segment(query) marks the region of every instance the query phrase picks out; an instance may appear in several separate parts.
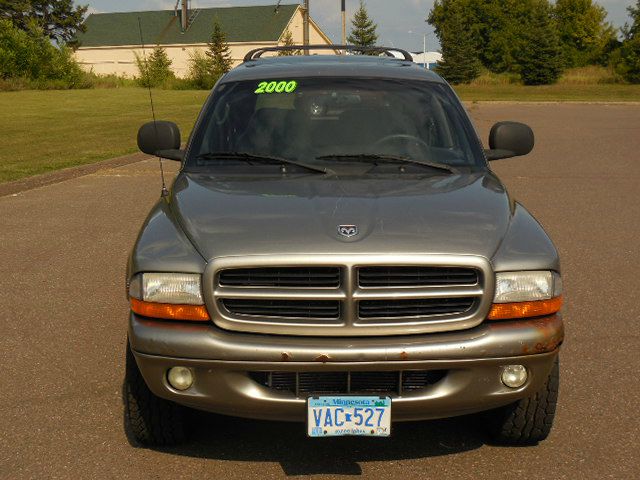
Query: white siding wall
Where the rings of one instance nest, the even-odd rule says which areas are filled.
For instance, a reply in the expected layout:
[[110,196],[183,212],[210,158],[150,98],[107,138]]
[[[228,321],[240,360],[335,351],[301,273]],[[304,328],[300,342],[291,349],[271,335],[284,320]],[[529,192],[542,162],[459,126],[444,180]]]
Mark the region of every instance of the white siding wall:
[[[76,57],[80,64],[88,71],[93,70],[93,72],[100,75],[109,74],[131,77],[135,77],[138,73],[135,61],[135,54],[142,55],[142,49],[138,46],[126,46],[122,47],[82,47],[77,50]],[[206,44],[198,44],[196,45],[168,45],[164,46],[169,57],[172,61],[172,69],[178,77],[185,77],[188,73],[190,53],[196,50],[206,50]],[[234,66],[239,64],[247,53],[253,49],[268,46],[277,46],[275,42],[256,42],[252,43],[231,43],[230,45]],[[303,15],[299,8],[292,18],[289,28],[296,43],[302,44],[303,38]],[[310,43],[315,44],[331,44],[329,40],[313,23],[310,32]],[[147,48],[147,55],[150,51],[152,46]]]

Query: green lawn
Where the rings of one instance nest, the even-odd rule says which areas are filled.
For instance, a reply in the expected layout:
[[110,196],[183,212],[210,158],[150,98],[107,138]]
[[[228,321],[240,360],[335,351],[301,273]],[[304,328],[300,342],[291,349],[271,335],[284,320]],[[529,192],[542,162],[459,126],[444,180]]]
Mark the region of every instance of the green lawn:
[[464,101],[529,101],[533,102],[548,101],[554,102],[568,101],[591,102],[640,102],[640,85],[612,84],[559,84],[547,86],[525,86],[513,84],[505,85],[462,85],[456,87],[456,91]]
[[[2,132],[0,147],[0,182],[6,182],[62,168],[91,163],[136,151],[136,135],[138,127],[151,118],[147,91],[139,88],[123,88],[67,91],[42,91],[0,92],[0,128]],[[495,85],[463,86],[456,88],[464,101],[640,101],[640,85],[604,85],[557,85],[545,87],[526,87],[514,85]],[[204,91],[160,91],[154,91],[157,117],[178,122],[186,138],[207,95]]]
[[[0,128],[2,132],[0,143],[0,182],[6,182],[67,167],[81,165],[119,156],[136,151],[136,136],[138,127],[151,118],[148,91],[138,88],[65,91],[29,91],[0,93]],[[176,121],[180,125],[184,139],[188,134],[208,93],[203,91],[156,91],[154,99],[158,118]]]

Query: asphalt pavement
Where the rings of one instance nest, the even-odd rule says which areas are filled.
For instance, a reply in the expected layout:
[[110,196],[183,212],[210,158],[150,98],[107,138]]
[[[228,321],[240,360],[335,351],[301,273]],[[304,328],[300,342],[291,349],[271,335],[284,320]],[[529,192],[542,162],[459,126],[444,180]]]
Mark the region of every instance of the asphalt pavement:
[[251,421],[200,414],[191,443],[178,448],[146,449],[132,443],[124,433],[121,395],[128,307],[124,292],[126,258],[145,215],[161,193],[157,162],[149,160],[117,168],[106,168],[78,178],[0,197],[0,478],[139,478],[245,479],[312,475],[316,478],[360,476],[372,478],[433,479],[473,478],[624,479],[640,478],[640,372],[638,299],[640,290],[640,105],[550,104],[474,104],[468,106],[484,138],[495,120],[518,120],[531,124],[537,136],[536,150],[530,157],[498,161],[493,166],[514,197],[526,205],[549,232],[561,252],[566,303],[564,310],[567,334],[561,357],[561,391],[555,427],[549,439],[536,447],[510,448],[492,446],[468,418],[396,425],[392,439],[307,439],[302,425]]

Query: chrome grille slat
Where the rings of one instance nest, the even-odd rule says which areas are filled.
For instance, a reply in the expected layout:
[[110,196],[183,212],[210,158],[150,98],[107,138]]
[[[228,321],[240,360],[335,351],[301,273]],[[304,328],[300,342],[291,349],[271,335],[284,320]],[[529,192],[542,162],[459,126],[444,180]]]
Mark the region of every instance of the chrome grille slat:
[[285,267],[283,268],[252,268],[225,270],[219,273],[219,282],[220,286],[243,287],[282,287],[305,288],[337,288],[340,284],[340,269],[336,267]]
[[363,301],[359,303],[359,318],[368,318],[421,317],[449,314],[461,314],[471,309],[475,301],[473,297],[464,297],[462,298],[436,299],[408,300],[375,300]]
[[372,267],[364,267],[360,268],[358,274],[360,287],[401,287],[405,286],[412,287],[437,285],[441,286],[464,285],[474,285],[478,283],[478,273],[474,269],[466,268],[450,268],[434,267],[412,266],[376,266]]
[[226,310],[235,314],[253,316],[276,317],[331,319],[335,319],[339,317],[340,311],[340,304],[336,301],[273,300],[255,299],[251,300],[237,299],[223,299],[221,302]]

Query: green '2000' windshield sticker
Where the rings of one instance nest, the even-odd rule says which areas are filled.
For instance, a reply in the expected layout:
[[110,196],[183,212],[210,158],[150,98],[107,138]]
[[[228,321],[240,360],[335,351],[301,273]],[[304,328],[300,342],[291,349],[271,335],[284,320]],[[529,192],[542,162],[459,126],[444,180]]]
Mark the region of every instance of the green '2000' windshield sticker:
[[255,94],[272,94],[293,93],[297,89],[298,83],[294,80],[289,81],[264,81],[259,84],[257,89],[255,90]]

